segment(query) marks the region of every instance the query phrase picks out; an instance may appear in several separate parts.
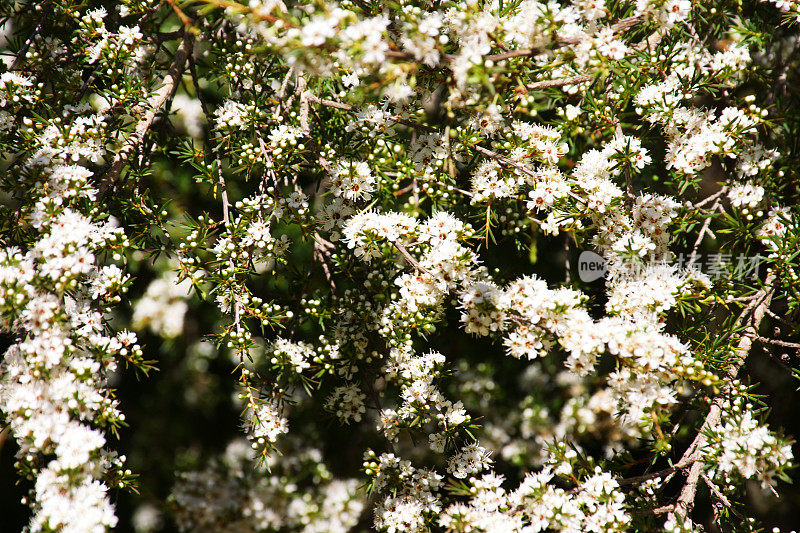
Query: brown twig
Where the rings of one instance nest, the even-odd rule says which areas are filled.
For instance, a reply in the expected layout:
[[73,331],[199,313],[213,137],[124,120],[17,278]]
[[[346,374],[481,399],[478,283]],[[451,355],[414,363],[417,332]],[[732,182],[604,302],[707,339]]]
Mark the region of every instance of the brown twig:
[[557,79],[547,80],[532,83],[526,85],[525,88],[529,90],[538,90],[548,88],[560,87],[570,85],[574,85],[588,81],[589,81],[593,78],[593,74],[586,74],[582,75],[578,75],[570,77]]
[[776,320],[793,329],[799,328],[797,323],[793,323],[785,318],[778,315],[767,309],[767,315]]
[[19,62],[25,55],[28,49],[35,39],[41,30],[47,17],[51,12],[53,7],[51,2],[47,2],[42,11],[41,16],[36,26],[28,38],[15,56],[8,70],[13,71]]
[[297,28],[296,25],[288,21],[263,12],[261,9],[252,9],[247,5],[242,4],[229,0],[199,0],[202,2],[216,6],[221,8],[230,9],[235,12],[242,13],[248,13],[261,20],[274,23],[280,21],[284,27]]
[[188,27],[193,25],[193,21],[189,18],[173,0],[165,0],[169,3],[173,10],[185,26]]
[[[290,67],[287,72],[281,85],[277,95],[278,102],[279,102],[274,111],[273,118],[279,119],[284,108],[284,101],[286,96],[286,91],[291,78],[294,72],[294,67]],[[291,99],[285,107],[288,108],[291,104]]]
[[655,516],[668,513],[674,510],[675,506],[674,504],[670,504],[652,509],[646,509],[638,511],[634,514],[637,516],[648,516],[653,515]]
[[337,289],[326,255],[327,251],[315,240],[314,245],[313,257],[319,261],[330,287],[332,293],[336,293]]
[[298,73],[297,78],[297,83],[295,89],[295,94],[300,98],[300,118],[299,116],[302,131],[306,134],[310,134],[309,111],[309,92],[306,92],[307,82],[306,78],[302,73]]
[[705,483],[709,488],[714,495],[737,517],[742,520],[746,520],[746,517],[744,516],[737,510],[735,508],[728,499],[718,488],[714,482],[704,473],[702,473],[701,476]]
[[[305,92],[303,95],[303,99],[311,103],[352,113],[356,113],[360,111],[358,107],[348,104],[327,99],[320,98],[309,92]],[[391,116],[388,120],[414,128],[420,129],[427,132],[434,132],[438,131],[437,129],[424,124],[399,117]]]
[[764,343],[785,347],[800,349],[800,343],[791,342],[774,339],[764,338],[766,337],[757,336],[754,340]]
[[675,505],[675,514],[683,522],[688,516],[693,508],[696,491],[703,464],[700,460],[702,449],[706,442],[706,432],[719,424],[722,416],[723,408],[726,398],[733,390],[732,382],[746,359],[753,342],[758,336],[758,329],[771,302],[775,289],[776,277],[774,272],[770,270],[761,290],[757,292],[752,302],[742,311],[737,320],[737,324],[743,323],[752,311],[748,324],[734,350],[736,358],[728,369],[726,377],[729,381],[723,389],[721,394],[715,398],[703,423],[694,440],[687,449],[678,463],[693,460],[686,482]]
[[433,274],[419,263],[408,251],[406,247],[401,243],[395,240],[396,241],[390,241],[400,253],[412,267],[421,272],[428,275],[432,278],[434,278]]
[[690,265],[693,264],[697,256],[698,251],[704,237],[707,233],[711,234],[709,227],[714,214],[719,209],[721,198],[717,198],[714,202],[710,210],[711,211],[709,215],[705,220],[696,239],[691,253],[686,264]]
[[727,187],[725,186],[720,189],[720,190],[701,201],[693,205],[696,208],[700,208],[709,203],[717,199],[727,191]]
[[147,107],[140,117],[132,134],[128,138],[110,164],[109,170],[102,179],[99,188],[99,196],[102,197],[115,187],[123,169],[136,149],[140,145],[153,122],[156,116],[161,110],[179,84],[188,58],[192,51],[194,38],[193,33],[187,32],[175,53],[173,61],[160,87],[147,102]]
[[690,466],[695,460],[691,458],[686,458],[671,466],[655,472],[627,478],[620,479],[616,482],[621,486],[638,484],[649,480],[663,477],[672,474],[677,471],[682,470]]

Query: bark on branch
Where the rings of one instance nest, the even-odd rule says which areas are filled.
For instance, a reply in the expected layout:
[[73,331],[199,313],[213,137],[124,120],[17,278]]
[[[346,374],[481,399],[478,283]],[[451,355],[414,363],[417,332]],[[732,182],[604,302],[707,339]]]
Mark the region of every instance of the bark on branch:
[[[361,111],[358,107],[348,104],[327,99],[322,99],[310,92],[306,91],[302,95],[302,99],[308,102],[319,105],[352,113],[357,113]],[[433,132],[438,131],[437,129],[422,123],[394,116],[390,116],[388,119],[396,123],[428,132]]]
[[[715,399],[696,437],[684,454],[679,463],[693,462],[683,488],[675,505],[675,514],[682,523],[689,515],[693,507],[698,483],[702,474],[702,467],[701,454],[707,440],[705,433],[710,429],[718,425],[721,419],[723,411],[723,406],[728,396],[735,389],[732,383],[746,359],[754,341],[758,338],[758,329],[771,303],[775,291],[776,277],[774,272],[770,270],[761,290],[757,292],[752,301],[741,313],[736,323],[741,324],[747,319],[747,326],[734,350],[736,358],[728,369],[726,377],[728,381],[721,393]],[[752,312],[748,321],[747,316]]]
[[103,178],[99,186],[99,194],[101,198],[115,187],[125,166],[142,141],[157,115],[169,99],[180,82],[189,56],[192,52],[194,37],[191,32],[186,32],[182,41],[175,53],[173,61],[161,85],[147,102],[146,108],[140,116],[133,132],[123,145],[110,164],[109,169]]
[[528,84],[524,87],[529,90],[538,90],[548,88],[560,87],[570,85],[575,85],[589,81],[593,78],[593,74],[586,74],[582,75],[578,75],[570,77],[549,80],[545,80]]

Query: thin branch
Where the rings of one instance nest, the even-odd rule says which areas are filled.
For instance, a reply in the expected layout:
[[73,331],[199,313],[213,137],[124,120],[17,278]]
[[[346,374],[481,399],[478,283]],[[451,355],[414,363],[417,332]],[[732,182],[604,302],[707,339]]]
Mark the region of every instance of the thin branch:
[[633,28],[646,19],[644,14],[628,17],[619,21],[611,26],[612,33],[621,33]]
[[328,261],[328,256],[330,253],[320,242],[315,239],[314,242],[313,253],[313,257],[319,261],[330,287],[332,293],[336,293],[337,289],[330,267]]
[[690,255],[688,259],[687,264],[691,265],[695,261],[699,248],[706,233],[710,233],[709,229],[711,220],[714,214],[719,208],[721,199],[717,198],[714,202],[711,208],[711,212],[704,222],[701,228]]
[[175,13],[186,27],[192,26],[193,22],[181,9],[173,0],[166,0],[170,5]]
[[15,56],[8,70],[13,71],[19,62],[25,55],[27,51],[41,30],[47,17],[51,12],[53,7],[51,2],[47,2],[42,11],[41,16],[36,26],[26,41]]
[[490,32],[489,31],[488,35],[496,45],[504,51],[506,52],[510,50],[509,49],[494,33]]
[[337,249],[337,246],[323,237],[317,232],[315,232],[314,237],[317,243],[318,243],[326,250],[333,251]]
[[[303,93],[303,98],[308,102],[348,112],[355,113],[361,111],[358,107],[348,104],[331,100],[320,98],[309,92]],[[399,117],[391,116],[388,120],[414,128],[418,128],[427,132],[437,132],[437,129],[424,124]]]
[[312,93],[309,93],[304,96],[309,102],[349,112],[357,112],[360,110],[358,108],[352,105],[344,103],[326,99],[322,99],[318,97]]
[[308,96],[311,92],[306,92],[307,81],[304,75],[300,71],[297,76],[297,84],[295,88],[295,93],[300,99],[300,118],[299,116],[302,131],[306,134],[310,134],[310,125],[308,116],[309,114],[309,100]]
[[756,295],[754,293],[753,295],[737,297],[730,296],[725,299],[724,301],[725,303],[740,302],[748,302],[748,303],[752,302]]
[[675,506],[674,504],[669,504],[671,505],[667,505],[652,509],[646,509],[638,511],[634,513],[637,516],[648,516],[652,515],[655,516],[668,513],[674,510]]
[[407,186],[392,193],[394,197],[401,196],[409,192],[416,187],[416,182],[412,180],[412,183]]
[[760,342],[774,345],[779,346],[800,349],[800,343],[791,342],[774,339],[765,338],[765,337],[758,336],[754,339]]
[[731,503],[725,495],[721,493],[715,483],[704,473],[702,473],[701,476],[706,485],[707,485],[713,494],[737,517],[742,520],[746,520],[746,517],[741,514]]
[[[702,466],[702,462],[697,461],[692,464],[684,486],[675,505],[674,512],[681,522],[685,521],[693,507],[697,486],[700,476]],[[703,438],[703,443],[706,441]]]
[[222,201],[224,226],[228,227],[230,220],[230,202],[227,192],[227,188],[222,169],[222,163],[218,148],[215,141],[213,128],[214,120],[210,109],[202,94],[196,69],[194,58],[190,55],[188,59],[189,68],[194,88],[207,122],[208,128],[208,136],[207,141],[209,150],[213,156],[217,169],[217,179],[220,189],[220,193]]
[[705,205],[717,199],[727,191],[727,187],[723,186],[720,190],[701,201],[693,205],[696,208],[700,208]]
[[199,0],[202,2],[213,5],[219,8],[228,9],[235,13],[248,13],[254,17],[265,21],[274,23],[280,21],[283,27],[296,28],[298,26],[286,20],[282,19],[269,14],[258,8],[252,10],[248,5],[229,0]]
[[396,241],[390,241],[400,253],[408,262],[412,267],[421,272],[428,275],[432,278],[434,278],[433,274],[419,263],[408,251],[406,247],[400,242],[395,240]]
[[136,149],[141,143],[157,115],[179,84],[188,58],[192,51],[194,38],[192,32],[187,32],[182,42],[176,51],[173,61],[160,87],[146,103],[146,109],[140,117],[132,134],[125,142],[110,164],[109,170],[102,179],[99,188],[99,196],[102,197],[115,187],[123,169]]
[[526,57],[538,54],[543,52],[543,48],[523,48],[519,49],[511,50],[500,53],[489,55],[484,57],[484,61],[492,61],[497,62],[518,57]]
[[532,83],[526,85],[525,88],[529,90],[536,90],[548,88],[559,87],[570,85],[575,85],[589,81],[593,78],[593,74],[585,74],[583,75],[578,75],[570,77],[557,79],[547,80]]
[[776,277],[774,271],[769,271],[763,287],[756,295],[751,304],[744,309],[737,319],[738,324],[743,323],[748,314],[752,311],[748,324],[734,350],[737,357],[728,369],[726,376],[729,380],[722,392],[714,400],[707,416],[694,440],[687,449],[679,462],[694,460],[685,484],[675,506],[675,512],[680,521],[684,521],[688,516],[693,508],[697,485],[700,476],[703,463],[699,460],[703,447],[706,443],[706,432],[719,424],[722,416],[723,408],[726,398],[733,390],[732,382],[746,359],[753,342],[758,336],[758,329],[771,302],[775,289]]
[[294,67],[290,67],[287,72],[281,85],[277,95],[278,103],[273,114],[273,118],[277,120],[280,118],[282,112],[291,105],[291,98],[284,107],[284,102],[286,95],[286,91],[291,78],[294,72]]
[[82,100],[92,85],[95,81],[97,77],[97,71],[93,71],[84,83],[79,91],[77,98],[76,96],[76,101],[79,102]]
[[772,318],[776,320],[793,329],[799,328],[797,323],[793,323],[785,318],[778,315],[767,309],[767,314]]
[[616,480],[620,486],[640,484],[641,483],[653,479],[662,477],[673,473],[679,470],[685,469],[693,463],[695,459],[687,458],[671,466],[663,469],[659,471],[632,477]]

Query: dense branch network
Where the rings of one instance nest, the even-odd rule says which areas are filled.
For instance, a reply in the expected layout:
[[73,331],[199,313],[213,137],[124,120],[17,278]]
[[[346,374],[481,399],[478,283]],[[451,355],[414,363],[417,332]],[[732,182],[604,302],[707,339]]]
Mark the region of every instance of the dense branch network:
[[[103,531],[118,524],[110,490],[134,487],[132,472],[108,442],[127,423],[111,385],[123,366],[148,372],[157,354],[176,368],[170,402],[223,402],[243,430],[222,455],[204,449],[193,470],[180,472],[165,506],[183,531],[486,531],[696,531],[704,520],[703,485],[721,529],[752,531],[744,485],[751,480],[774,492],[793,464],[792,444],[752,402],[756,390],[740,372],[762,356],[752,347],[796,349],[800,231],[792,208],[800,119],[783,97],[797,77],[796,26],[775,27],[777,6],[649,0],[626,3],[569,2],[313,3],[207,0],[198,3],[127,0],[112,9],[97,2],[21,4],[0,8],[15,35],[0,71],[0,149],[3,153],[0,210],[0,328],[14,336],[0,367],[0,416],[18,451],[16,468],[29,483],[30,531]],[[797,12],[793,2],[774,2],[782,11]]]

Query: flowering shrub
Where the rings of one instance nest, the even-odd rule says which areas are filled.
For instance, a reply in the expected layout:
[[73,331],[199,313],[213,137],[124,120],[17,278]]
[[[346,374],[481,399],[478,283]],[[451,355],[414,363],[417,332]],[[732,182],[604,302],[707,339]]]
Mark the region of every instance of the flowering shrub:
[[[101,531],[130,523],[137,531],[484,531],[750,531],[782,521],[762,509],[780,509],[794,459],[791,426],[765,408],[793,390],[800,323],[798,198],[800,50],[798,2],[588,1],[330,1],[126,0],[119,2],[7,2],[0,7],[4,39],[0,80],[0,330],[0,410],[6,459],[19,473],[28,531]],[[777,384],[758,384],[768,370]]]

